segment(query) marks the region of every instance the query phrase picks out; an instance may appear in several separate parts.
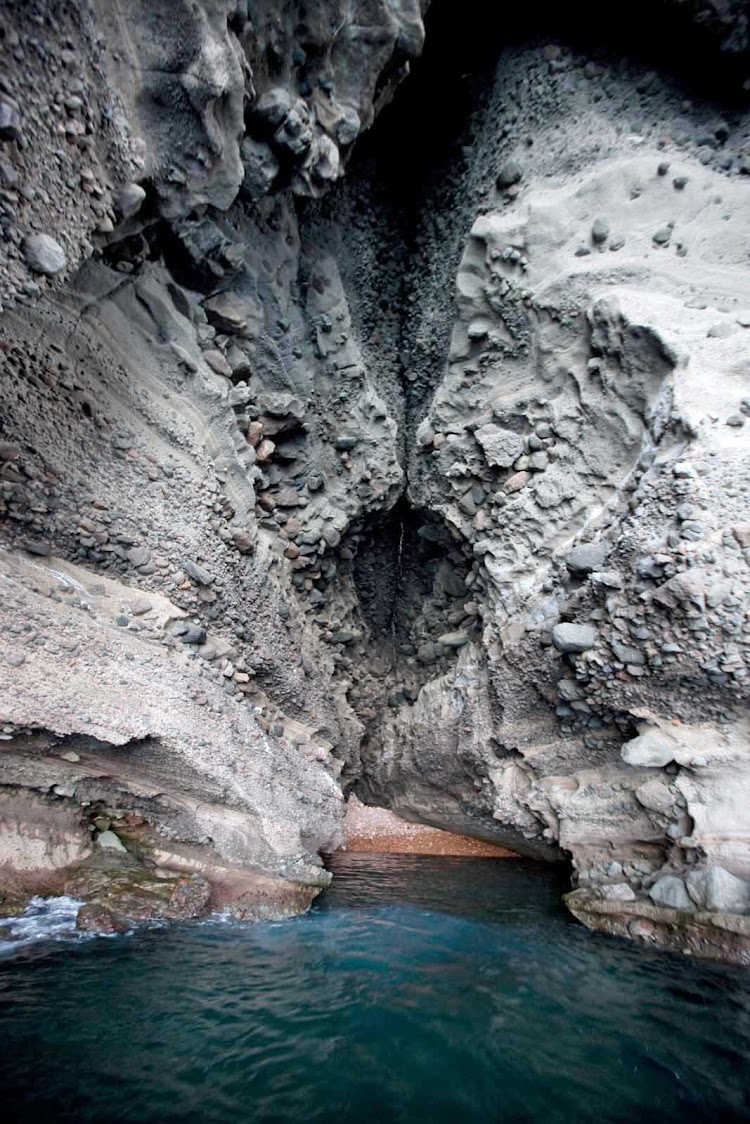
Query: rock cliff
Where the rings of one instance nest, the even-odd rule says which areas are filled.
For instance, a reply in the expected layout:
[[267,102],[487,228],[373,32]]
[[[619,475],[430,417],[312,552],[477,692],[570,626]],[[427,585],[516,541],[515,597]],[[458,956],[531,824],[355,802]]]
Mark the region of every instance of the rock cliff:
[[[339,845],[346,792],[411,819],[553,860],[572,859],[571,910],[588,925],[679,949],[743,961],[750,956],[750,763],[747,686],[750,525],[746,421],[750,414],[750,125],[743,88],[750,73],[746,3],[640,4],[616,44],[586,2],[519,13],[407,1],[82,3],[5,5],[0,42],[0,295],[1,793],[0,853],[12,891],[51,879],[91,898],[81,924],[116,927],[131,917],[188,915],[219,904],[246,916],[279,916],[304,906],[327,879],[318,855]],[[119,906],[105,886],[126,886]]]

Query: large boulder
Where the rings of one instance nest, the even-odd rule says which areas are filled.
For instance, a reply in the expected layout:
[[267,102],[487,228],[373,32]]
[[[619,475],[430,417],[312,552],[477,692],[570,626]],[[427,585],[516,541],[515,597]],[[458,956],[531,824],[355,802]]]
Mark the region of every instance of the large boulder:
[[574,574],[587,574],[593,571],[600,569],[603,565],[608,553],[607,545],[600,543],[585,543],[575,546],[565,557],[566,566]]
[[554,626],[552,633],[553,644],[561,653],[582,653],[591,649],[595,646],[597,633],[595,628],[590,625],[571,623],[561,623]]
[[52,277],[66,269],[67,261],[65,251],[59,242],[49,235],[41,233],[32,235],[25,239],[23,246],[23,252],[26,263],[30,269],[34,273]]
[[693,908],[693,904],[682,879],[674,875],[665,875],[658,879],[650,889],[649,895],[656,904],[662,905],[681,910],[688,910]]
[[732,874],[721,866],[713,866],[706,869],[692,872],[687,875],[687,891],[698,908],[714,912],[729,912],[744,913],[750,911],[750,883]]
[[622,760],[631,765],[660,768],[665,766],[674,760],[677,748],[675,741],[656,730],[648,730],[625,743],[621,751]]

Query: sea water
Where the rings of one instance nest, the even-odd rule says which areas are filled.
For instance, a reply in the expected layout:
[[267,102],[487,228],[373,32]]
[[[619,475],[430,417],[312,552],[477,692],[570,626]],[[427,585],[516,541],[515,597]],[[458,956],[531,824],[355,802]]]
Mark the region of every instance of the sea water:
[[553,868],[525,860],[458,859],[391,855],[342,856],[333,859],[334,882],[308,915],[284,922],[241,925],[218,919],[107,938],[76,938],[71,931],[74,901],[37,902],[0,953],[0,1103],[3,1121],[133,1124],[272,1122],[462,1124],[466,1122],[658,1122],[750,1121],[750,972],[686,959],[590,933],[567,915],[559,901],[565,878]]

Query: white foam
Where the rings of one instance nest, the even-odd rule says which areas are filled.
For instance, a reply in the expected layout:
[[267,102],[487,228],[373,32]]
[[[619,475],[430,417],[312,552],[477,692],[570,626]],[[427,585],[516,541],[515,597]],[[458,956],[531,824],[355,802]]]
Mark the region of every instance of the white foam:
[[0,940],[0,952],[7,952],[29,943],[42,940],[79,936],[75,928],[76,916],[83,902],[70,896],[33,897],[22,915],[10,917],[0,917],[0,927],[9,931],[12,936],[12,940]]

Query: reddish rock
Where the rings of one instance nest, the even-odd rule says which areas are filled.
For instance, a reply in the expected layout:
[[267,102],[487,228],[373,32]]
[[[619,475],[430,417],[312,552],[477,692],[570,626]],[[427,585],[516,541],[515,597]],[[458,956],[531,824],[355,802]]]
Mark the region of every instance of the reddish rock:
[[259,464],[266,464],[271,460],[276,449],[275,443],[268,438],[264,438],[257,446],[256,451],[257,460]]
[[240,553],[249,555],[254,553],[255,547],[252,537],[248,531],[244,530],[235,533],[233,537],[233,543],[235,547]]
[[66,882],[65,892],[81,899],[86,903],[79,912],[77,926],[87,931],[122,932],[141,922],[166,920],[182,921],[205,916],[211,896],[211,884],[201,875],[149,869],[131,856],[114,852],[94,856],[71,873]]
[[256,447],[262,441],[264,427],[262,422],[257,421],[253,421],[249,423],[246,436],[247,441],[251,446]]
[[100,905],[92,903],[81,906],[76,919],[76,928],[82,931],[104,934],[122,933],[128,930],[129,926],[124,919],[116,917],[111,911]]

